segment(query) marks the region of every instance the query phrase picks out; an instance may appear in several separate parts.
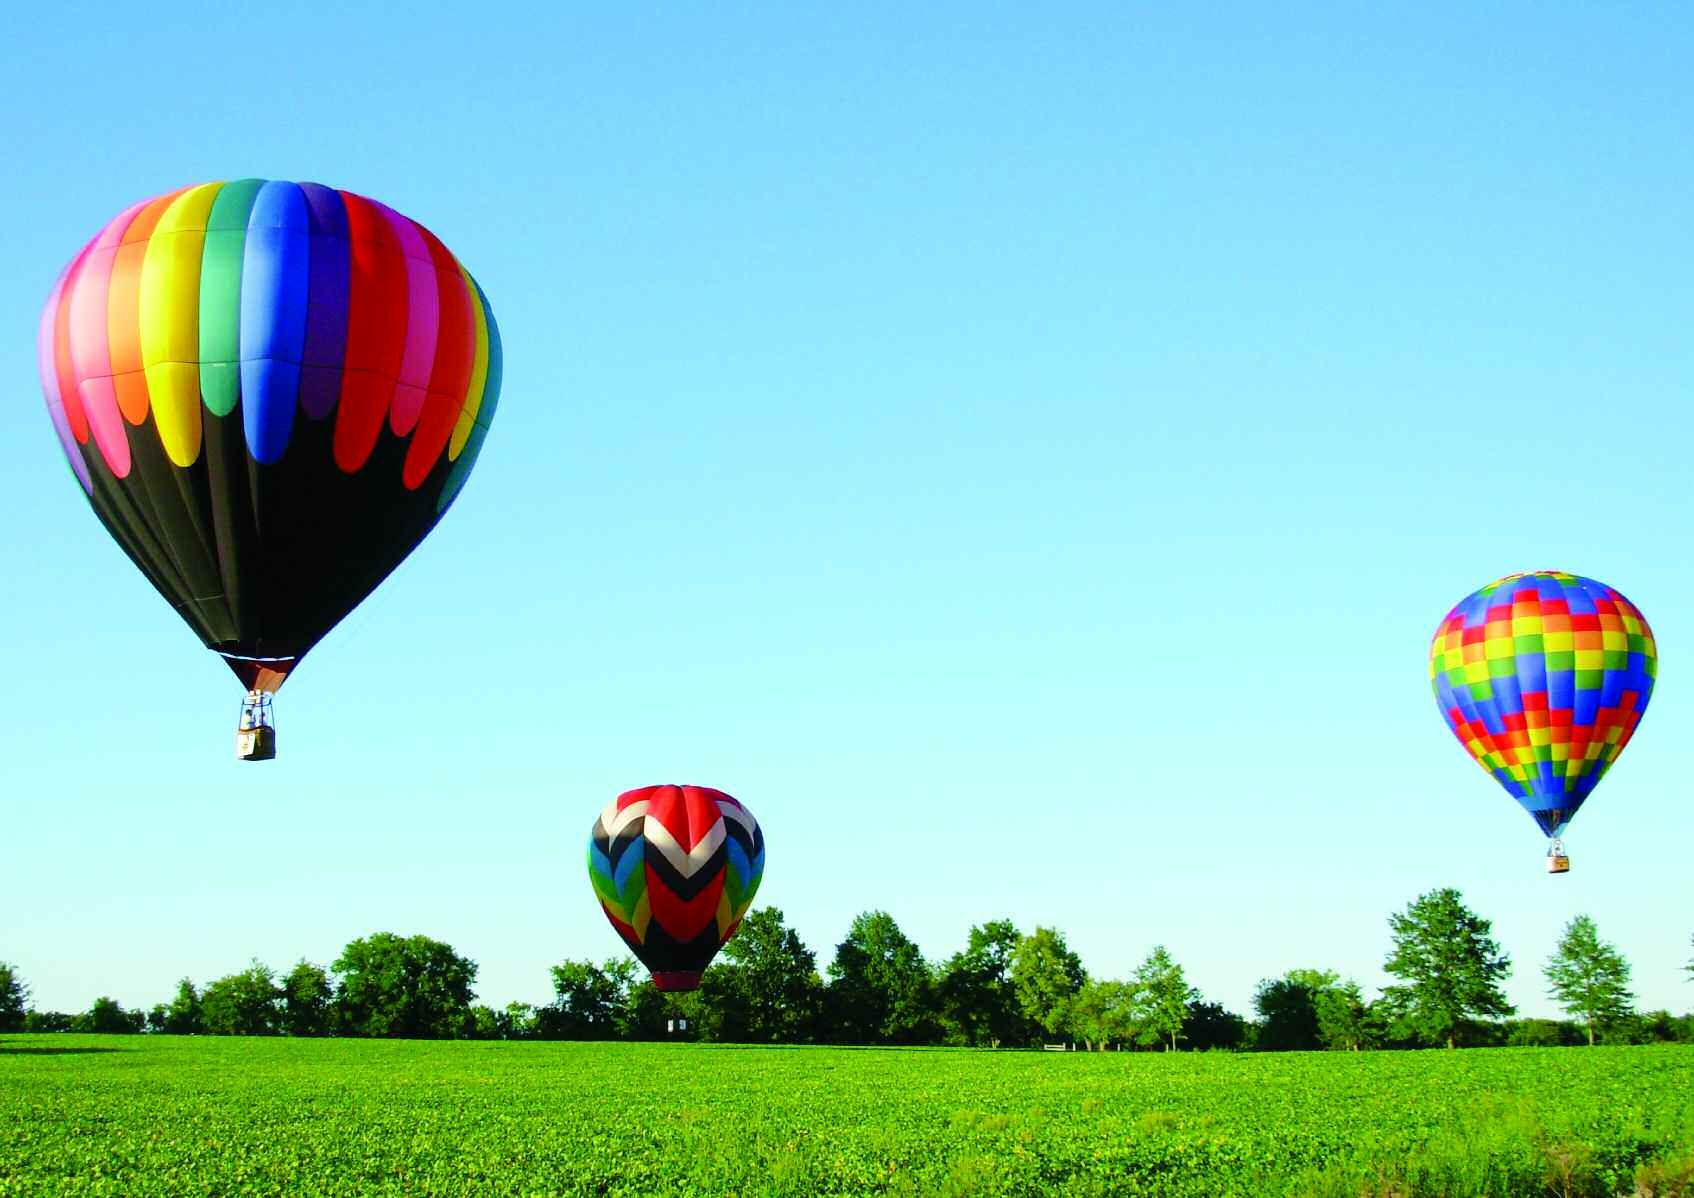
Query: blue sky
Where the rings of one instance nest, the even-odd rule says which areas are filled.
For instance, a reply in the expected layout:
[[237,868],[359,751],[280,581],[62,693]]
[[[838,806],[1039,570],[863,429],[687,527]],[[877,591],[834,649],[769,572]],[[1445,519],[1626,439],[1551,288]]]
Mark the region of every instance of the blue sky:
[[[330,961],[350,938],[378,930],[433,934],[480,962],[483,999],[545,1001],[548,963],[618,950],[585,881],[582,845],[598,807],[622,789],[666,780],[719,786],[746,801],[770,838],[764,890],[826,962],[855,912],[883,907],[935,958],[989,917],[1062,927],[1093,973],[1121,977],[1162,941],[1206,995],[1245,1011],[1257,979],[1316,965],[1381,985],[1388,915],[1433,886],[1458,885],[1517,961],[1509,993],[1526,1013],[1551,1013],[1538,968],[1568,918],[1584,911],[1629,955],[1642,1004],[1687,1011],[1694,901],[1685,825],[1694,498],[1689,483],[1694,157],[1694,20],[1684,6],[1216,6],[1204,14],[1123,5],[659,9],[343,5],[197,12],[96,5],[42,9],[0,52],[10,95],[8,184],[0,196],[0,368],[14,401],[0,408],[5,680],[0,696],[0,945],[46,1008],[83,1009],[102,992],[144,1006],[248,962]],[[505,336],[500,413],[462,501],[409,562],[319,646],[279,698],[280,758],[258,767],[231,759],[238,686],[104,536],[61,460],[35,383],[34,322],[56,272],[91,233],[130,201],[193,181],[250,176],[317,180],[380,198],[435,230],[484,284]],[[1454,601],[1507,571],[1564,568],[1619,586],[1654,623],[1664,667],[1643,731],[1572,828],[1573,873],[1547,878],[1540,833],[1446,733],[1424,682],[1427,638]]]

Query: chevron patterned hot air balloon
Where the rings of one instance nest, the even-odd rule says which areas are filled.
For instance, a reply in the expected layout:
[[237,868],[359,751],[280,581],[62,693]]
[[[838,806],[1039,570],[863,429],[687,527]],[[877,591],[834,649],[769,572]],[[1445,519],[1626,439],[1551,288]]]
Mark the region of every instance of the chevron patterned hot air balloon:
[[608,920],[651,973],[660,991],[692,990],[698,986],[701,973],[738,928],[756,893],[764,866],[764,837],[753,815],[734,798],[713,788],[666,785],[626,791],[606,806],[593,825],[588,852],[589,878]]
[[240,756],[258,760],[275,754],[269,698],[315,644],[394,569],[434,526],[465,484],[494,414],[501,383],[502,347],[488,299],[470,274],[431,232],[379,202],[316,184],[245,179],[192,186],[135,204],[107,224],[63,270],[45,305],[39,328],[39,367],[49,414],[73,473],[99,519],[139,569],[210,649],[220,654],[250,691],[237,743]]
[[1631,739],[1654,689],[1657,665],[1654,637],[1642,613],[1617,590],[1593,580],[1554,570],[1509,575],[1478,590],[1455,606],[1438,627],[1430,648],[1429,675],[1440,711],[1460,743],[1531,815],[1551,841],[1549,871],[1564,872],[1569,864],[1559,837]]

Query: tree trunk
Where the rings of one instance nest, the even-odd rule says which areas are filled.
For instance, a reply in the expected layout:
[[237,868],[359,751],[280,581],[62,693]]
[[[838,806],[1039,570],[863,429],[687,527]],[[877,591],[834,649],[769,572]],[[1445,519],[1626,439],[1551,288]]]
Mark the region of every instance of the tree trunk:
[[1456,1048],[1454,1037],[1450,1034],[1448,1034],[1446,1042],[1446,1047],[1450,1050]]
[[1595,1042],[1594,1028],[1593,1019],[1587,1021],[1587,1030],[1588,1044],[1591,1048]]

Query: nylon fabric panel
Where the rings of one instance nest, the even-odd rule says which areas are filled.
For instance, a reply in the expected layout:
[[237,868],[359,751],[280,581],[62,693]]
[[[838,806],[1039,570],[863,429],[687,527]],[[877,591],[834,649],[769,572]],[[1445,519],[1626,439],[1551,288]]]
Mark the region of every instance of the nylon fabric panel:
[[201,410],[199,367],[200,274],[207,220],[221,184],[212,183],[185,191],[162,213],[144,254],[139,297],[139,342],[155,424],[168,458],[178,466],[189,466],[200,456]]
[[256,462],[277,462],[288,447],[300,394],[300,366],[305,341],[310,255],[308,220],[304,196],[293,183],[266,182],[255,198],[244,242],[240,326],[242,408],[248,447]]
[[433,257],[418,225],[383,205],[376,204],[394,231],[406,265],[408,322],[400,372],[391,408],[390,427],[396,436],[406,436],[413,431],[422,412],[434,362],[439,331],[439,296]]
[[308,301],[301,363],[300,402],[308,418],[320,421],[333,409],[340,395],[347,336],[349,292],[349,248],[346,210],[340,193],[318,184],[306,183],[299,185],[307,205],[309,236]]
[[487,380],[489,351],[488,327],[479,290],[461,264],[459,268],[465,284],[473,321],[474,351],[467,390],[448,447],[448,458],[455,461],[463,450],[476,419]]
[[223,185],[208,216],[200,274],[199,315],[199,377],[203,402],[208,413],[221,418],[233,412],[240,398],[240,294],[247,222],[262,180],[245,178]]
[[457,497],[479,457],[482,446],[497,410],[503,375],[503,349],[496,320],[486,295],[472,277],[471,282],[480,299],[488,336],[488,355],[487,374],[477,415],[463,452],[453,464],[438,501],[438,510],[445,511]]
[[475,350],[475,337],[469,289],[458,263],[434,235],[420,228],[434,259],[440,320],[435,359],[422,413],[412,437],[401,481],[409,489],[416,489],[442,457],[467,394]]
[[395,392],[405,349],[409,299],[406,264],[391,223],[369,199],[343,192],[348,217],[350,256],[347,344],[334,443],[335,462],[344,472],[355,472],[365,464],[383,428]]
[[54,343],[65,282],[70,271],[68,267],[61,271],[50,293],[38,323],[37,340],[37,365],[45,402],[53,428],[72,471],[85,493],[92,494],[92,484],[87,465],[69,424],[55,360]]
[[128,224],[112,258],[107,295],[108,309],[106,327],[113,384],[119,409],[128,424],[138,426],[146,419],[150,406],[140,336],[140,303],[141,279],[147,244],[161,215],[181,193],[181,189],[147,202]]

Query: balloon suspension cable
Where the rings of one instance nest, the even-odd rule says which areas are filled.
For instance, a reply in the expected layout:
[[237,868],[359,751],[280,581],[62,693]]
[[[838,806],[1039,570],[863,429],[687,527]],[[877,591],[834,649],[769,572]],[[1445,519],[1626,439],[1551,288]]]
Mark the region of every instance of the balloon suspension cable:
[[236,755],[238,759],[249,761],[269,760],[275,757],[276,735],[272,705],[273,693],[267,690],[255,689],[249,691],[243,701],[236,737]]

